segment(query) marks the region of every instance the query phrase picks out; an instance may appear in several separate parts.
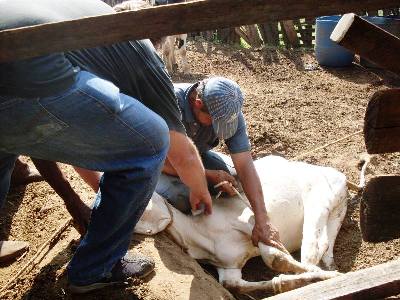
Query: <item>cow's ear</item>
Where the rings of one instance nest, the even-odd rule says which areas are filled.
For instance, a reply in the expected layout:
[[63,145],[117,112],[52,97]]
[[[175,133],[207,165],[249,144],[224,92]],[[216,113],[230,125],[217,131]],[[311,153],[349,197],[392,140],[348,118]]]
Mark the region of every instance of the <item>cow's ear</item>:
[[164,198],[156,193],[154,193],[146,209],[142,215],[139,221],[135,227],[135,233],[143,234],[148,235],[153,235],[163,230],[168,226],[172,219],[172,216],[168,208]]

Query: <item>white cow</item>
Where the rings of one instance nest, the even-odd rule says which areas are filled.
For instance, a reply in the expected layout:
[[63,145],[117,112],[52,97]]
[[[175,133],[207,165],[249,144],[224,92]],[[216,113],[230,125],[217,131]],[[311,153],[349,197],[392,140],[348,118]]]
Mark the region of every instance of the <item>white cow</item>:
[[[190,70],[187,59],[186,52],[186,46],[187,34],[180,34],[178,35],[166,36],[156,41],[152,40],[156,47],[157,48],[161,48],[162,56],[164,62],[169,73],[171,74],[175,71],[177,64],[176,56],[179,55],[181,59],[182,69],[183,73],[188,74]],[[112,8],[118,12],[130,10],[138,10],[144,8],[150,7],[157,4],[155,0],[131,0],[120,3]],[[166,1],[166,4],[171,3],[175,3],[174,0],[169,0],[171,1]],[[180,0],[175,2],[185,2],[185,1]]]
[[181,59],[182,70],[184,74],[189,74],[190,70],[187,59],[186,52],[186,46],[187,34],[181,34],[177,35],[167,36],[161,39],[161,43],[162,57],[166,65],[167,70],[171,74],[175,72],[177,67],[177,61],[176,56],[179,55]]
[[[181,59],[182,70],[185,75],[190,72],[186,54],[187,34],[183,33],[184,34],[180,34],[163,37],[161,40],[161,45],[162,57],[166,65],[167,70],[171,74],[176,71],[177,65],[177,60],[176,58],[178,54]],[[149,0],[153,6],[169,4],[173,4],[185,2],[189,0]]]
[[[261,243],[256,247],[252,246],[251,235],[254,224],[254,215],[247,204],[236,197],[216,199],[213,204],[213,213],[209,216],[202,214],[197,216],[185,215],[167,203],[161,196],[154,194],[150,203],[135,229],[137,233],[154,234],[165,229],[172,237],[191,257],[211,264],[217,267],[220,282],[229,289],[244,292],[259,290],[281,292],[305,285],[312,282],[338,276],[337,272],[323,271],[316,265],[320,263],[331,270],[334,266],[333,253],[334,243],[346,212],[347,202],[346,176],[333,168],[317,166],[299,162],[291,162],[281,157],[267,156],[254,162],[262,184],[266,207],[271,221],[279,231],[281,240],[287,249],[291,252],[301,249],[301,263],[280,251]],[[270,268],[280,272],[303,273],[299,275],[281,275],[269,281],[255,282],[248,282],[242,279],[241,269],[249,259],[260,255]]]

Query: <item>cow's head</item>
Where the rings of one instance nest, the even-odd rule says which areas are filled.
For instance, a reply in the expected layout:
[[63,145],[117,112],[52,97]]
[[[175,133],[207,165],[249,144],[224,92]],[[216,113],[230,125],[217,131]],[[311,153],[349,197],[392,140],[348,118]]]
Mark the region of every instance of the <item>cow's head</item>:
[[152,198],[151,198],[147,207],[136,226],[134,232],[147,235],[153,235],[163,230],[168,226],[172,219],[171,214],[165,202],[166,200],[156,193],[154,191]]

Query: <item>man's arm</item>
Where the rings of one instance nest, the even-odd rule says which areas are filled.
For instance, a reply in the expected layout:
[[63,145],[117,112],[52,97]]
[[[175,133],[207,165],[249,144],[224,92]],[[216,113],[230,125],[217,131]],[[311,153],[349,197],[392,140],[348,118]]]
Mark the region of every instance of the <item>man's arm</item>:
[[[226,182],[226,181],[230,183],[235,187],[237,188],[237,183],[234,177],[227,173],[226,171],[222,170],[213,170],[205,169],[205,174],[207,182],[208,183],[214,185],[214,186],[222,182]],[[174,176],[179,177],[177,172],[171,164],[167,158],[165,161],[164,166],[162,172],[171,176]],[[234,196],[236,192],[232,189],[231,185],[226,184],[222,184],[219,188],[221,191],[226,193],[230,196]]]
[[285,252],[287,252],[279,238],[279,234],[276,228],[271,224],[266,211],[261,183],[253,162],[250,151],[243,152],[231,155],[235,168],[246,196],[249,201],[255,216],[255,224],[252,235],[253,244],[256,245],[260,242],[277,248]]
[[204,203],[205,207],[205,212],[209,215],[212,211],[212,201],[208,189],[205,175],[205,171],[196,148],[192,141],[185,135],[176,131],[170,131],[170,148],[167,155],[168,161],[184,184],[188,186],[190,190],[190,201],[192,209],[195,210],[199,209],[199,204]]
[[81,200],[79,196],[73,189],[55,162],[37,159],[32,158],[32,161],[39,172],[46,181],[64,201],[65,204],[68,211],[71,215],[74,221],[74,225],[80,234],[84,235],[87,229],[89,222],[91,211],[91,209]]

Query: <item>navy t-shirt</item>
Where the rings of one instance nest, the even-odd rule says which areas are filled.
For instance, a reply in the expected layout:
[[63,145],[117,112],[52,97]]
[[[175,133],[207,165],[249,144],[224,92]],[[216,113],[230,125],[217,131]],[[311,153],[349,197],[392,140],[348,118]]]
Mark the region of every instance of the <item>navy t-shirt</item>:
[[185,133],[185,129],[181,121],[181,116],[171,80],[162,61],[158,55],[152,44],[149,40],[134,41],[122,42],[111,45],[67,52],[66,55],[73,65],[79,67],[113,83],[120,88],[121,92],[138,100],[162,117],[166,122],[170,130]]
[[[62,91],[68,88],[74,83],[75,71],[72,65],[65,57],[63,53],[53,53],[53,54],[6,63],[0,64],[0,94],[25,97],[39,97],[48,96]],[[2,0],[0,3],[0,30],[12,29],[21,27],[68,20],[89,16],[114,13],[111,7],[99,0]],[[44,44],[46,40],[44,36],[43,40]]]

